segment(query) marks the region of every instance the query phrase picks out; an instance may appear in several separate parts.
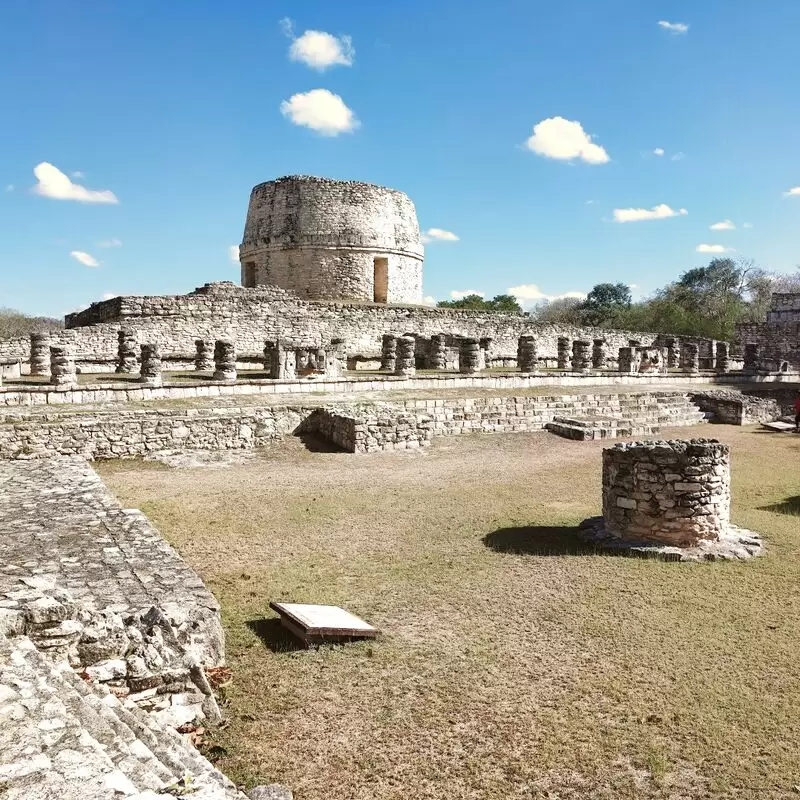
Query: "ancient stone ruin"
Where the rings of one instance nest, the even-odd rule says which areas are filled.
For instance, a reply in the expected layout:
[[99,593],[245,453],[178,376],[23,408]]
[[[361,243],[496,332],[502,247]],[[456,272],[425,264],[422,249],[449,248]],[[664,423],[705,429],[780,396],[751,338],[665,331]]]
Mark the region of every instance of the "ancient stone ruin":
[[758,535],[737,528],[730,523],[730,447],[713,439],[694,439],[688,441],[678,440],[620,443],[603,451],[603,516],[586,520],[582,525],[590,540],[610,547],[644,553],[665,554],[687,560],[739,557],[744,558],[760,553],[762,546]]

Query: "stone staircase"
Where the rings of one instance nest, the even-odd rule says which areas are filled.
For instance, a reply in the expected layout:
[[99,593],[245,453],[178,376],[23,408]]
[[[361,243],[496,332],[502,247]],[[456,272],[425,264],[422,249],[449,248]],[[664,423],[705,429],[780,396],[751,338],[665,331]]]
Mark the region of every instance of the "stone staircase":
[[152,800],[186,795],[196,800],[241,800],[244,796],[176,730],[160,724],[133,704],[125,705],[104,687],[84,681],[64,662],[51,661],[25,635],[7,637],[0,632],[0,795],[6,800],[102,800],[115,797],[136,800]]
[[596,395],[584,402],[575,403],[571,415],[557,415],[544,428],[561,437],[577,440],[587,440],[658,435],[664,428],[695,425],[706,422],[706,416],[685,393],[659,391],[643,393]]

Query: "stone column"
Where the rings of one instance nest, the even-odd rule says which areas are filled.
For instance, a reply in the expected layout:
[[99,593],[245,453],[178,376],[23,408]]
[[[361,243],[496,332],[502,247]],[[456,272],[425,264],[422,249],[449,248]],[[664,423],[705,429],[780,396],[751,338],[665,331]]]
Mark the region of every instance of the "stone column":
[[50,339],[47,333],[36,332],[30,334],[30,373],[32,376],[37,375],[50,375],[50,354],[49,345]]
[[143,344],[141,347],[141,356],[140,379],[141,382],[151,386],[162,386],[162,365],[160,349],[158,345],[154,344]]
[[414,376],[416,371],[415,362],[415,351],[416,341],[413,336],[403,336],[396,339],[396,353],[394,374],[400,376]]
[[754,372],[759,368],[760,354],[759,345],[754,343],[744,344],[743,363],[743,369],[747,371]]
[[135,330],[127,329],[121,329],[118,333],[118,353],[117,366],[115,372],[119,374],[127,374],[136,372],[137,368],[137,342]]
[[558,337],[557,344],[557,367],[561,370],[566,370],[569,368],[571,347],[571,340],[567,337]]
[[214,368],[214,356],[213,358],[214,347],[211,341],[201,339],[197,339],[195,342],[196,351],[195,356],[195,371],[212,371]]
[[447,354],[446,341],[446,336],[443,334],[436,334],[431,337],[428,358],[428,368],[436,370],[445,370],[447,363],[446,358]]
[[588,340],[574,340],[572,343],[572,349],[571,368],[573,372],[585,373],[589,371],[591,363],[590,349],[591,345]]
[[236,364],[235,347],[232,341],[225,339],[219,339],[215,341],[214,352],[214,356],[215,370],[212,378],[217,381],[230,382],[235,382],[237,377]]
[[60,345],[50,346],[50,366],[51,382],[55,387],[69,388],[77,386],[77,377],[74,356],[70,349],[65,346]]
[[519,371],[527,373],[536,371],[537,363],[537,344],[535,336],[530,335],[524,335],[518,338],[517,360]]
[[391,372],[395,371],[397,352],[397,337],[390,334],[385,334],[382,338],[381,365],[380,369],[386,371]]
[[604,339],[594,339],[592,349],[592,369],[604,369],[606,365],[606,344]]
[[618,351],[618,373],[630,374],[634,374],[634,356],[635,350],[631,347],[620,347]]
[[272,345],[270,373],[270,377],[274,379],[291,380],[295,379],[297,375],[297,353],[293,343],[278,340],[273,344],[268,341],[267,345]]
[[730,358],[729,345],[727,342],[720,341],[716,342],[715,365],[717,372],[725,373],[730,371]]
[[680,346],[678,341],[674,337],[665,338],[665,345],[667,352],[667,368],[675,368],[679,366],[680,360]]
[[480,351],[479,349],[480,362],[479,360],[480,369],[484,369],[489,367],[491,363],[491,349],[493,341],[492,337],[482,337],[479,341]]
[[272,376],[273,363],[275,362],[276,356],[276,346],[274,341],[270,340],[266,340],[264,343],[263,354],[263,368],[268,375]]
[[324,352],[324,362],[323,367],[326,377],[333,378],[340,378],[345,375],[347,367],[347,356],[344,339],[333,339],[330,346]]
[[684,348],[685,368],[689,373],[695,374],[699,372],[699,349],[697,344],[691,343],[687,343]]
[[459,344],[459,372],[463,374],[473,374],[480,371],[480,344],[478,339],[472,338],[461,338]]

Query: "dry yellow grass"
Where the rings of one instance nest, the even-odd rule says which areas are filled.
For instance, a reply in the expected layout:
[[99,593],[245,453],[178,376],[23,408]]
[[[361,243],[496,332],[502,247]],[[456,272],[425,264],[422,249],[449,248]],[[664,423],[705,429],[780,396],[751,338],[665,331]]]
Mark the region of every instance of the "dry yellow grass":
[[[439,439],[427,452],[365,456],[306,452],[296,439],[277,446],[255,460],[223,470],[148,470],[118,461],[99,468],[126,506],[139,505],[204,578],[222,603],[234,682],[226,697],[231,726],[215,735],[219,767],[244,783],[279,781],[292,787],[298,800],[393,798],[604,798],[786,798],[800,782],[800,632],[800,500],[800,437],[717,426],[672,432],[675,436],[712,435],[732,443],[734,522],[764,534],[768,554],[748,563],[675,564],[597,555],[578,549],[568,527],[599,510],[600,443],[571,443],[543,433]],[[269,619],[270,599],[341,604],[383,629],[377,642],[297,651]]]

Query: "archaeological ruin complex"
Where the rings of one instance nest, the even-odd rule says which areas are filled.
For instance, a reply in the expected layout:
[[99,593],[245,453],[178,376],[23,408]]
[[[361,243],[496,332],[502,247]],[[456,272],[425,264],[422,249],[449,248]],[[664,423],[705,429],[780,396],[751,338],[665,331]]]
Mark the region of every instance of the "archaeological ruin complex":
[[[423,252],[414,206],[404,193],[369,184],[294,176],[259,184],[252,190],[240,252],[241,285],[222,280],[181,295],[115,297],[66,316],[65,328],[0,342],[0,717],[0,742],[9,761],[0,767],[0,794],[13,798],[84,797],[170,797],[189,787],[197,800],[244,797],[174,730],[182,724],[219,715],[209,675],[225,664],[219,604],[141,512],[121,508],[87,463],[94,459],[144,457],[166,451],[227,451],[257,448],[291,435],[318,436],[346,452],[362,454],[423,449],[438,437],[478,433],[540,431],[576,440],[658,436],[668,428],[722,422],[740,425],[774,419],[785,413],[800,366],[800,295],[775,295],[767,324],[740,326],[734,342],[642,332],[537,323],[526,314],[430,308],[421,304]],[[605,452],[604,517],[589,522],[592,535],[613,539],[636,537],[673,548],[722,541],[730,530],[728,448],[714,441],[635,442]],[[739,537],[734,548],[759,550],[760,542]]]

